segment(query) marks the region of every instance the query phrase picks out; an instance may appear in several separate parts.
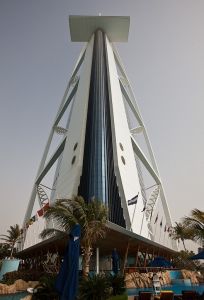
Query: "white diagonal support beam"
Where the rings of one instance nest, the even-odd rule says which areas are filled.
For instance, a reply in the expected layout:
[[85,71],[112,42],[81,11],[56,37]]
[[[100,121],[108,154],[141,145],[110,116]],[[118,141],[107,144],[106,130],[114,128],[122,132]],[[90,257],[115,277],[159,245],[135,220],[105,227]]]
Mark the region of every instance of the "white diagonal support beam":
[[157,184],[161,184],[161,181],[158,174],[157,174],[152,166],[141,149],[140,148],[132,135],[131,134],[131,138],[133,149],[135,153],[139,158],[148,171],[154,179]]
[[131,137],[133,149],[136,154],[149,172],[150,174],[154,179],[156,183],[160,185],[160,195],[166,218],[167,223],[170,225],[172,225],[171,217],[170,216],[170,212],[166,199],[163,187],[161,180],[159,176],[155,171],[148,160],[145,155],[137,144],[137,143],[133,137],[132,135]]
[[122,83],[121,78],[119,78],[120,85],[122,93],[124,96],[128,104],[135,116],[139,124],[139,125],[143,127],[144,125],[142,121],[142,119],[138,111],[136,105],[135,107],[135,103],[132,100],[125,87],[123,81]]
[[139,125],[144,127],[144,131],[143,132],[144,136],[148,149],[152,165],[157,173],[159,173],[158,170],[156,162],[152,149],[148,136],[145,125],[143,121],[137,104],[136,99],[132,90],[128,77],[127,77],[125,69],[118,53],[116,49],[113,44],[113,48],[116,62],[117,62],[117,65],[122,75],[125,79],[127,83],[128,88],[127,90],[123,83],[120,79],[119,79],[121,87],[122,93],[124,92],[124,96],[129,105],[139,124]]
[[148,136],[146,131],[145,126],[138,111],[135,100],[133,102],[130,96],[124,86],[120,79],[119,79],[121,90],[128,104],[137,120],[140,126],[143,127],[143,132],[145,140],[150,157],[152,165],[157,173],[158,173],[158,170],[154,156]]
[[64,139],[53,154],[51,158],[49,160],[36,180],[36,184],[38,185],[40,184],[42,180],[55,162],[63,151],[65,146],[66,138],[64,138]]

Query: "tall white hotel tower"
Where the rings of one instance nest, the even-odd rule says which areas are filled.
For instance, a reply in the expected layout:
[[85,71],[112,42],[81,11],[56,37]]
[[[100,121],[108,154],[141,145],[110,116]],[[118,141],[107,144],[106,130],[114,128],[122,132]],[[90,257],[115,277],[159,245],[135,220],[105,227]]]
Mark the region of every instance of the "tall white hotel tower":
[[[86,42],[71,76],[64,96],[52,126],[40,165],[25,216],[25,224],[35,213],[35,203],[38,197],[39,209],[43,207],[48,199],[51,206],[58,198],[68,198],[74,195],[81,195],[88,201],[94,196],[107,205],[109,213],[109,221],[143,237],[172,249],[177,249],[169,236],[169,232],[172,225],[169,210],[165,196],[163,187],[146,129],[137,105],[128,79],[120,58],[113,44],[115,42],[127,42],[129,30],[130,18],[122,16],[70,16],[69,20],[71,40],[75,42]],[[46,195],[43,180],[55,166],[50,197]],[[39,220],[28,228],[23,249],[32,245],[28,238],[33,235],[32,230],[39,228]],[[48,157],[53,138],[61,133],[61,139],[52,155]],[[61,125],[62,118],[66,119],[65,125]]]

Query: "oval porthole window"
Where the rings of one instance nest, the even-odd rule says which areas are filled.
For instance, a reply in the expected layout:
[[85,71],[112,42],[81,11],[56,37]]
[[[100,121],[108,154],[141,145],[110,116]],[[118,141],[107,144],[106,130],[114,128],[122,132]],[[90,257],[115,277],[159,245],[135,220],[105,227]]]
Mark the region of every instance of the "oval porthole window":
[[75,151],[78,145],[78,143],[75,143],[73,150]]
[[122,155],[121,158],[121,159],[124,165],[126,164],[125,159]]
[[71,165],[73,165],[76,159],[76,156],[74,156],[71,163],[73,164]]
[[120,148],[123,152],[124,151],[124,147],[123,147],[122,143],[119,143]]

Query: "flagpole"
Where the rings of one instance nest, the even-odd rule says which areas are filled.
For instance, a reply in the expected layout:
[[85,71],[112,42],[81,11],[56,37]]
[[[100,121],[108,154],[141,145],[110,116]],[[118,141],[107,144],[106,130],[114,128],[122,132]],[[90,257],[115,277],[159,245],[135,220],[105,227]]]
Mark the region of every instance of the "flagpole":
[[154,238],[156,238],[157,226],[157,222],[156,220],[156,225],[155,229]]
[[159,239],[159,243],[160,241],[161,235],[161,231],[162,227],[160,225],[160,230]]
[[160,242],[161,237],[161,233],[163,221],[163,216],[160,223],[160,228],[159,241]]
[[154,222],[154,226],[156,224],[155,230],[154,233],[154,241],[156,237],[157,228],[158,214],[157,212],[157,214]]
[[141,225],[140,234],[141,236],[142,228],[143,228],[144,216],[146,208],[146,204],[145,202],[145,207],[144,205],[145,209],[142,210],[144,210],[143,213],[142,221]]
[[132,227],[135,214],[137,202],[136,201],[133,214],[131,223],[131,227],[130,229],[132,232]]
[[[135,205],[132,218],[130,230],[132,231],[132,226],[135,214],[137,202],[138,201],[139,191],[138,194],[134,197],[132,199],[128,200],[128,205],[131,205],[135,203]],[[133,202],[134,201],[136,202]]]
[[163,245],[165,241],[165,237],[166,231],[164,231],[163,238]]

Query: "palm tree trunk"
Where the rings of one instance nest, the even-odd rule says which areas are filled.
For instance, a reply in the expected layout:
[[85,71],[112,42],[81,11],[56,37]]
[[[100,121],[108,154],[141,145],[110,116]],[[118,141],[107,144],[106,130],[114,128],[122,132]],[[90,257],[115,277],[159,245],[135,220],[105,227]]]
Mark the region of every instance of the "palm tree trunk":
[[84,248],[84,253],[82,263],[82,271],[83,277],[88,277],[90,264],[90,259],[92,254],[91,249],[91,247],[89,246],[85,247]]
[[10,258],[13,258],[14,245],[16,244],[12,244],[11,247],[11,251]]

